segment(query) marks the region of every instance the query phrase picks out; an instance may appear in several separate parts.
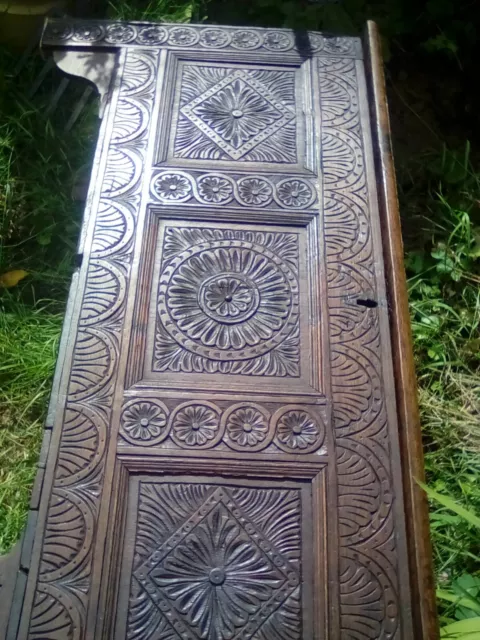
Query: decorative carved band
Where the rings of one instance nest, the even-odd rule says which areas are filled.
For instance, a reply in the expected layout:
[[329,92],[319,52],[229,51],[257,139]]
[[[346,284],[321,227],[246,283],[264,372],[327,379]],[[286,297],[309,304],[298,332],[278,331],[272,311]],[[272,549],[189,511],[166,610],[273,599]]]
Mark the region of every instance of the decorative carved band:
[[286,453],[305,454],[312,453],[322,448],[325,438],[325,427],[317,409],[314,413],[307,405],[291,405],[281,406],[272,413],[265,407],[256,403],[245,401],[232,404],[223,410],[215,403],[203,400],[185,402],[178,405],[171,412],[164,402],[156,399],[135,399],[127,402],[122,412],[119,444],[147,447],[172,446],[183,449],[208,449],[216,447],[222,443],[232,450],[248,453],[267,450],[271,453]]
[[69,19],[50,19],[43,35],[43,44],[48,46],[61,45],[87,46],[94,45],[110,46],[114,45],[143,47],[147,46],[169,48],[174,50],[196,47],[209,51],[227,50],[245,54],[249,52],[277,53],[298,52],[306,56],[323,56],[362,57],[361,41],[356,38],[346,38],[315,32],[293,33],[289,30],[251,29],[228,27],[203,27],[168,24],[158,25],[136,23],[130,24],[101,21],[73,21]]
[[362,131],[362,124],[359,108],[359,90],[355,62],[347,59],[320,59],[318,63],[322,114],[322,165],[324,176],[324,209],[328,268],[329,274],[328,287],[334,420],[336,443],[340,534],[341,626],[346,637],[362,639],[395,637],[399,624],[398,564],[392,508],[393,496],[389,450],[389,439],[380,355],[379,309],[347,304],[346,297],[374,295],[376,290],[375,261],[372,238]]
[[314,181],[310,181],[302,178],[275,179],[262,175],[262,177],[245,176],[235,179],[229,174],[216,172],[202,174],[196,176],[183,170],[169,169],[154,174],[151,186],[151,192],[154,199],[165,205],[182,205],[186,203],[211,207],[236,206],[246,207],[253,209],[268,207],[277,207],[293,210],[302,210],[312,207],[316,201],[316,193]]

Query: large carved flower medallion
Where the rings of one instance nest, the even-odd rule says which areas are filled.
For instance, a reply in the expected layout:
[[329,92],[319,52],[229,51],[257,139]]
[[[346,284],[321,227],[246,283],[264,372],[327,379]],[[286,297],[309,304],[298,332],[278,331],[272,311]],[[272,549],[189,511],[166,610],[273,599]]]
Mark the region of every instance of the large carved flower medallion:
[[182,252],[167,265],[160,277],[158,301],[159,320],[176,343],[195,354],[219,361],[244,360],[260,356],[279,345],[291,332],[298,320],[298,283],[292,269],[268,248],[245,240],[223,240],[219,239],[197,244]]

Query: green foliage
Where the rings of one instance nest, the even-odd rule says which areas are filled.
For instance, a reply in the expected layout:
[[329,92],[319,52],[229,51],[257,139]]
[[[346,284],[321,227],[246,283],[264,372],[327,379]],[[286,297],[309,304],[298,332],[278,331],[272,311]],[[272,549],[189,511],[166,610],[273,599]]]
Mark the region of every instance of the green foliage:
[[60,74],[52,74],[49,84],[46,80],[44,90],[35,95],[35,101],[28,98],[28,90],[44,62],[34,57],[20,77],[10,77],[9,73],[17,59],[6,51],[0,51],[0,72],[3,76],[0,129],[0,274],[13,269],[22,268],[30,273],[29,286],[23,288],[24,300],[32,303],[42,297],[64,300],[67,294],[83,205],[74,200],[73,194],[78,181],[89,174],[91,163],[91,151],[95,143],[97,122],[93,108],[85,113],[81,122],[71,133],[64,132],[63,128],[84,85],[79,83],[56,111],[54,121],[45,118],[43,114],[53,86],[58,83]]
[[17,539],[24,525],[41,442],[44,414],[51,386],[52,378],[63,315],[59,313],[52,313],[52,307],[58,307],[58,302],[38,301],[35,310],[7,294],[4,305],[0,309],[0,554],[6,551]]
[[133,3],[128,0],[120,0],[120,2],[109,2],[108,17],[112,19],[125,20],[140,20],[160,22],[188,22],[193,21],[198,22],[202,21],[207,0],[141,0]]
[[[441,629],[441,638],[457,638],[457,640],[476,640],[480,631],[480,577],[469,574],[463,574],[453,580],[449,590],[437,588],[437,597],[441,602],[445,601],[452,604],[442,618],[445,624]],[[448,496],[437,492],[422,483],[419,483],[433,502],[438,503],[448,511],[455,513],[457,518],[473,527],[477,534],[480,535],[480,517],[472,511],[467,509]],[[436,514],[444,519],[450,517],[441,510]],[[447,613],[455,617],[447,617]]]
[[[422,159],[420,171],[413,167],[410,180],[416,184],[416,190],[405,189],[409,196],[403,199],[405,223],[408,238],[406,264],[409,280],[411,313],[419,387],[420,406],[425,445],[425,459],[431,506],[431,530],[438,587],[438,601],[445,637],[468,638],[459,621],[480,615],[480,517],[480,463],[480,270],[480,213],[479,209],[480,177],[473,169],[470,160],[470,148],[467,144],[464,151],[454,152],[444,149],[439,153]],[[415,227],[415,236],[408,234],[408,225]]]

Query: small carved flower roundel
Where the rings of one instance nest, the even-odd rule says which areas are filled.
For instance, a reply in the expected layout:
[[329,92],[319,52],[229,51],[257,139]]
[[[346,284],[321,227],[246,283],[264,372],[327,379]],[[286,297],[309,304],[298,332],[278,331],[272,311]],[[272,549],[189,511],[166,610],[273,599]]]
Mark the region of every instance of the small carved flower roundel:
[[209,203],[213,203],[217,204],[226,202],[231,199],[233,192],[233,187],[229,180],[220,176],[203,176],[198,183],[198,191],[201,199]]
[[306,182],[296,179],[281,181],[277,186],[276,191],[277,198],[280,204],[286,207],[293,208],[304,208],[308,206],[313,202],[314,196],[313,190]]
[[173,438],[181,447],[205,447],[212,446],[217,441],[219,433],[219,409],[211,403],[202,402],[204,403],[184,404],[179,406],[172,417]]
[[135,35],[135,31],[131,26],[118,24],[119,25],[108,25],[105,40],[112,43],[125,43],[129,42],[134,39]]
[[275,441],[282,450],[293,452],[306,453],[320,447],[324,439],[323,425],[320,427],[317,420],[312,417],[308,412],[300,408],[282,410],[281,414],[276,423],[276,437]]
[[256,32],[244,30],[245,31],[236,31],[232,37],[232,45],[237,48],[242,49],[252,49],[258,47],[260,43],[260,38]]
[[211,48],[219,48],[225,46],[229,41],[229,37],[228,33],[219,29],[207,29],[201,33],[200,38],[200,42],[205,46]]
[[265,47],[272,50],[285,50],[291,47],[292,43],[291,38],[287,34],[280,32],[271,32],[266,35],[264,42]]
[[152,446],[164,440],[168,434],[167,423],[167,408],[160,401],[135,401],[128,404],[123,411],[121,421],[121,433],[123,438],[131,443],[143,446]]
[[245,204],[249,205],[262,206],[266,205],[271,199],[273,190],[270,184],[265,180],[257,178],[244,178],[238,182],[238,191],[240,200]]
[[163,27],[157,26],[146,27],[140,28],[138,33],[137,40],[138,44],[151,45],[157,45],[161,43],[166,39],[167,35],[166,31]]
[[92,42],[95,41],[100,40],[103,34],[103,30],[98,26],[80,26],[75,29],[74,39],[79,40]]
[[51,23],[48,23],[45,31],[44,40],[52,39],[63,40],[67,39],[72,36],[73,31],[71,27],[67,25]]
[[170,32],[168,42],[173,45],[180,46],[189,46],[194,44],[197,42],[198,38],[197,32],[193,29],[188,27],[183,28],[181,27],[174,27]]
[[251,450],[257,450],[265,447],[270,439],[268,435],[269,430],[268,425],[269,414],[263,408],[249,405],[235,405],[226,412],[224,419],[228,437],[227,444],[232,448],[238,450],[248,449]]
[[153,183],[153,190],[158,197],[164,200],[181,202],[186,200],[191,196],[192,186],[189,180],[183,174],[165,173],[156,177]]

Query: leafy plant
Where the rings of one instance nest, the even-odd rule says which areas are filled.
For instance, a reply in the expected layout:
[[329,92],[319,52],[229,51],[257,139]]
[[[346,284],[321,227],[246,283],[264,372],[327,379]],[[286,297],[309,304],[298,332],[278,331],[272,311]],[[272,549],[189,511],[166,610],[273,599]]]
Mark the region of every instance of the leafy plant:
[[[441,629],[441,637],[462,640],[477,640],[480,636],[480,576],[468,574],[463,574],[452,582],[449,589],[437,588],[437,595],[439,600],[451,603],[453,607],[453,620],[449,618],[447,622]],[[437,492],[423,483],[419,482],[431,500],[438,502],[441,506],[454,513],[459,518],[475,528],[480,536],[480,517],[475,513],[459,504],[449,496]],[[440,511],[436,513],[437,519],[441,517],[446,518],[453,517]]]

